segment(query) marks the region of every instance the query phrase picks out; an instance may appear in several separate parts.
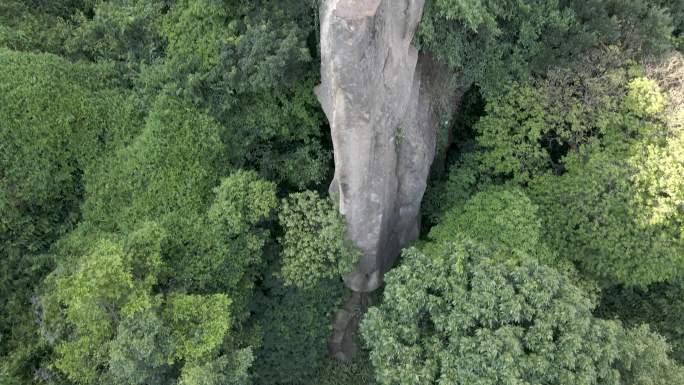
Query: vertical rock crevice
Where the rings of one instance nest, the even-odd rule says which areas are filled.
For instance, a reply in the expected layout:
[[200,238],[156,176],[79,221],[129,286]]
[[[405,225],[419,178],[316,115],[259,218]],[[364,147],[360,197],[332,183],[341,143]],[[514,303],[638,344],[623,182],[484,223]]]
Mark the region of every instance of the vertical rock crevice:
[[[429,55],[420,54],[412,44],[415,32],[421,18],[425,0],[323,0],[320,9],[321,84],[314,90],[330,123],[334,148],[335,176],[330,188],[331,195],[339,199],[339,207],[347,222],[347,236],[363,253],[356,269],[344,277],[345,284],[356,293],[345,307],[356,307],[352,302],[365,303],[363,294],[374,291],[383,283],[383,274],[393,266],[402,248],[418,237],[420,228],[420,206],[435,152],[437,130],[440,123],[449,113],[443,100],[455,97],[455,91],[449,87],[449,72],[434,62]],[[349,327],[356,322],[342,309],[335,317],[330,353],[342,358],[350,354]]]

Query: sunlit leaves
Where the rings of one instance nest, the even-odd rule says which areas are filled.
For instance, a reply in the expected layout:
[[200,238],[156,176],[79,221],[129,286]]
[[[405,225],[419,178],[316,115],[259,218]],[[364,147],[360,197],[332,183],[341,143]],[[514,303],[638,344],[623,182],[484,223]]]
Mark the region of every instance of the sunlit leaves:
[[177,358],[196,362],[216,352],[223,341],[230,326],[230,314],[229,310],[231,301],[224,293],[206,296],[188,295],[173,295],[168,298],[163,317],[168,320],[175,342],[175,354]]
[[619,323],[594,318],[594,300],[567,276],[550,267],[541,265],[532,258],[502,260],[498,257],[492,258],[491,249],[466,240],[453,242],[439,254],[427,255],[414,248],[405,251],[403,264],[387,274],[383,304],[369,310],[362,323],[361,330],[365,341],[371,350],[370,356],[379,382],[383,384],[519,384],[534,383],[561,384],[665,384],[682,382],[683,369],[668,357],[669,347],[662,337],[649,331],[647,327],[624,329]]
[[621,352],[617,344],[622,329],[615,323],[596,319],[592,316],[593,302],[564,275],[531,259],[520,262],[498,262],[490,257],[488,249],[468,241],[456,242],[441,255],[427,256],[414,248],[404,251],[404,263],[387,274],[383,305],[370,310],[365,317],[361,328],[365,341],[371,349],[371,359],[381,384],[518,384],[523,382],[558,384],[592,384],[598,381],[616,383],[617,373],[610,368]]
[[280,239],[283,246],[283,265],[281,274],[286,284],[304,288],[315,286],[319,281],[332,278],[338,278],[351,271],[359,256],[359,252],[345,240],[345,224],[343,219],[330,201],[319,197],[315,192],[294,193],[283,201],[279,219],[285,230],[285,235]]

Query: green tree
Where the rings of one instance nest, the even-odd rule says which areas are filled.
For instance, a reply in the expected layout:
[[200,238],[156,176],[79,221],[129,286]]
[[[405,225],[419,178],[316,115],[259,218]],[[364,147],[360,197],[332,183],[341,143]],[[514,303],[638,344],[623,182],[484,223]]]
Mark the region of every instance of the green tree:
[[168,42],[163,66],[154,66],[143,74],[142,81],[146,88],[170,89],[190,102],[207,109],[222,126],[221,137],[227,148],[230,163],[237,168],[257,168],[263,176],[292,188],[301,189],[322,182],[329,171],[330,151],[322,146],[322,129],[324,118],[312,91],[317,80],[317,65],[313,63],[308,41],[314,31],[313,7],[304,6],[298,1],[222,2],[204,1],[177,1],[164,18],[162,35]]
[[510,178],[524,186],[530,185],[529,195],[540,210],[546,243],[565,260],[577,261],[584,272],[607,283],[611,282],[642,286],[671,279],[680,274],[684,253],[681,231],[682,179],[681,128],[682,116],[678,83],[682,82],[680,59],[674,58],[645,70],[657,79],[634,75],[644,72],[636,69],[601,67],[587,73],[573,75],[564,70],[552,73],[548,79],[533,86],[512,87],[504,96],[489,100],[487,114],[476,126],[478,143],[483,151],[478,156],[482,169],[500,178]]
[[429,241],[425,247],[428,254],[432,251],[437,253],[456,239],[463,238],[472,239],[500,250],[508,259],[517,254],[522,258],[533,256],[542,262],[551,265],[556,265],[552,252],[545,244],[542,238],[542,222],[538,214],[539,209],[526,195],[522,189],[512,186],[496,186],[475,194],[461,206],[453,208],[445,213],[442,220],[437,226],[433,227],[428,235]]
[[671,348],[665,339],[657,333],[651,332],[648,326],[643,325],[629,330],[623,335],[622,340],[621,358],[618,366],[623,384],[637,385],[658,384],[675,384],[684,382],[684,367],[678,364],[670,358]]
[[97,223],[100,228],[110,231],[122,230],[127,231],[142,221],[159,218],[160,223],[179,221],[178,212],[182,212],[187,217],[205,207],[212,199],[212,188],[218,184],[221,176],[227,174],[228,168],[223,163],[225,157],[219,136],[220,127],[217,122],[197,109],[182,104],[181,100],[161,94],[152,107],[142,132],[130,145],[117,149],[116,153],[85,176],[87,198],[83,208],[85,220]]
[[342,283],[342,276],[353,268],[360,253],[345,240],[345,221],[328,198],[322,198],[315,192],[307,191],[302,193],[294,193],[283,199],[278,216],[284,234],[279,239],[280,255],[273,255],[270,267],[265,273],[260,293],[253,304],[263,338],[262,345],[258,352],[254,368],[255,378],[259,384],[288,384],[315,383],[321,371],[331,367],[327,351],[327,344],[332,332],[331,316],[351,293]]
[[240,103],[234,107],[230,114],[221,115],[223,124],[222,139],[230,149],[230,162],[238,167],[255,167],[263,177],[277,182],[281,186],[291,191],[319,185],[330,175],[331,150],[322,143],[324,132],[324,118],[312,90],[319,78],[309,75],[296,84],[281,90],[242,96]]
[[31,378],[30,368],[45,351],[38,340],[33,313],[30,307],[36,286],[52,267],[52,260],[43,254],[55,240],[73,228],[80,218],[80,204],[83,198],[83,175],[116,147],[127,141],[140,130],[140,113],[137,99],[121,88],[112,68],[106,65],[73,64],[55,55],[26,53],[0,49],[0,171],[0,304],[0,370]]
[[225,294],[217,294],[205,296],[182,294],[175,294],[168,297],[164,312],[164,317],[170,325],[176,345],[175,356],[179,359],[193,362],[197,362],[205,358],[218,349],[222,343],[226,333],[230,328],[230,316],[229,312],[231,301]]
[[596,0],[572,0],[567,2],[568,6],[572,9],[581,25],[585,29],[586,37],[592,44],[615,45],[632,57],[639,58],[646,56],[659,54],[669,49],[673,31],[673,22],[678,23],[668,12],[669,0],[610,0],[606,1]]
[[208,222],[203,227],[213,237],[207,240],[207,256],[200,256],[198,260],[189,262],[188,274],[202,278],[200,281],[206,290],[230,292],[234,302],[234,308],[245,312],[258,274],[258,269],[265,262],[262,260],[267,244],[270,240],[270,234],[266,224],[277,205],[276,190],[275,184],[260,179],[255,172],[238,171],[225,178],[214,191],[217,195],[208,211]]
[[492,174],[501,174],[505,176],[511,176],[516,180],[524,181],[530,177],[551,168],[553,164],[550,154],[545,147],[539,146],[550,134],[554,125],[552,120],[558,116],[547,113],[551,107],[550,101],[534,87],[513,85],[511,89],[499,98],[487,103],[486,114],[477,124],[478,138],[478,145],[486,149],[480,154],[482,164],[490,165]]
[[432,181],[427,190],[423,199],[421,209],[427,224],[432,225],[439,223],[446,212],[457,207],[462,207],[469,198],[478,191],[486,189],[494,180],[489,172],[481,166],[477,153],[470,144],[462,150],[458,158],[449,168],[445,179]]
[[478,84],[486,96],[500,95],[503,90],[501,86],[513,81],[527,81],[531,76],[544,74],[551,67],[574,66],[578,60],[596,48],[613,45],[619,47],[630,57],[637,58],[661,53],[669,48],[673,32],[672,19],[657,1],[641,0],[579,1],[537,0],[513,1],[480,0],[474,1],[432,0],[426,3],[424,15],[418,34],[421,47],[435,54],[437,58],[462,76],[463,84]]
[[607,288],[602,291],[602,297],[597,313],[600,317],[610,319],[619,319],[627,325],[632,326],[647,324],[653,329],[666,338],[672,347],[672,357],[682,364],[684,363],[684,283],[681,278],[668,283],[653,284],[646,289],[626,287],[620,285]]
[[220,356],[219,358],[202,362],[184,369],[179,381],[179,385],[222,385],[226,384],[235,385],[247,385],[251,384],[250,377],[248,370],[253,360],[252,354],[250,350],[244,349],[231,356]]
[[275,271],[265,277],[260,295],[256,296],[253,305],[262,338],[261,347],[256,352],[256,360],[253,368],[255,383],[265,385],[315,383],[319,373],[330,365],[327,344],[332,332],[331,318],[334,312],[339,309],[350,292],[343,284],[341,279],[321,279],[313,286],[302,288],[285,284],[282,280],[274,275]]
[[65,53],[64,45],[70,34],[73,27],[65,20],[84,4],[79,1],[50,2],[44,1],[41,7],[37,1],[7,0],[0,3],[0,47],[8,48],[14,50],[32,52],[47,52],[61,55]]
[[173,291],[158,292],[158,278],[164,266],[161,253],[168,236],[157,224],[147,223],[141,229],[122,239],[115,236],[102,240],[82,255],[69,257],[47,280],[46,294],[42,298],[44,335],[55,347],[54,367],[75,383],[88,384],[111,383],[127,384],[170,383],[178,376],[186,384],[198,383],[195,372],[215,361],[216,375],[228,381],[243,379],[251,361],[250,348],[240,348],[232,342],[233,324],[237,320],[227,294],[187,294]]
[[338,279],[353,269],[359,254],[345,239],[345,224],[343,219],[329,199],[320,198],[316,192],[292,193],[287,199],[283,200],[279,216],[279,220],[284,230],[284,234],[280,241],[283,247],[281,272],[283,280],[286,284],[304,288],[314,286],[323,279]]
[[499,82],[514,79],[526,79],[534,66],[533,59],[545,55],[555,59],[558,54],[552,56],[543,50],[552,44],[549,40],[567,35],[574,22],[572,13],[560,7],[557,0],[538,0],[520,2],[512,1],[498,1],[481,0],[466,2],[443,0],[433,0],[426,3],[424,14],[418,33],[421,47],[435,54],[437,58],[454,70],[462,73],[464,84],[477,83],[485,95],[498,93]]
[[162,385],[168,381],[173,347],[170,343],[170,331],[156,311],[143,311],[138,313],[133,317],[127,317],[121,321],[117,327],[116,336],[111,342],[108,364],[111,377],[116,384],[129,385]]
[[583,271],[592,276],[613,282],[643,286],[677,277],[684,266],[684,239],[682,235],[681,195],[682,185],[681,137],[668,140],[669,144],[664,147],[655,144],[638,146],[630,151],[608,151],[592,146],[582,155],[570,157],[566,160],[567,172],[561,177],[543,176],[532,183],[534,201],[540,206],[547,242],[566,259],[578,261]]
[[229,166],[225,162],[225,149],[219,137],[220,126],[216,121],[191,106],[184,106],[177,98],[161,95],[147,120],[144,130],[129,146],[122,148],[93,172],[86,175],[86,192],[88,197],[83,206],[85,220],[106,231],[127,233],[144,220],[155,220],[171,234],[164,255],[169,267],[161,281],[174,280],[174,287],[184,287],[191,291],[213,292],[230,290],[236,307],[244,307],[253,279],[248,270],[254,270],[260,261],[261,249],[268,235],[259,228],[262,221],[269,218],[271,209],[276,205],[275,184],[259,180],[254,172],[235,172],[223,179],[229,172]]
[[196,2],[181,0],[173,5],[164,21],[163,35],[168,39],[167,65],[170,70],[184,77],[187,82],[187,90],[193,94],[208,85],[226,87],[222,95],[276,89],[285,84],[291,85],[311,59],[306,40],[313,27],[312,7],[304,7],[292,0],[288,0],[284,3],[273,1],[265,1],[257,5],[249,2],[215,2],[208,0]]
[[141,63],[149,64],[160,58],[164,52],[164,43],[160,31],[163,18],[163,11],[166,6],[166,1],[134,0],[97,1],[90,12],[77,12],[69,19],[74,26],[67,38],[65,44],[65,49],[70,57],[77,58],[85,58],[92,61],[111,60],[124,64],[135,71]]
[[1,248],[7,252],[22,245],[23,250],[34,252],[45,249],[46,245],[74,225],[78,218],[78,207],[83,195],[82,176],[100,157],[131,137],[140,128],[136,121],[139,117],[134,100],[128,98],[125,92],[116,89],[117,83],[111,79],[113,72],[106,66],[74,65],[54,55],[21,53],[0,49],[0,65],[3,69],[0,80],[0,116],[4,122],[0,131],[0,204],[3,214],[0,230]]
[[[130,267],[130,262],[120,246],[108,241],[103,241],[77,268],[73,273],[55,279],[55,291],[47,299],[46,308],[55,313],[49,322],[58,322],[59,306],[65,307],[63,333],[68,333],[56,345],[57,358],[54,365],[73,381],[86,384],[99,382],[109,359],[109,342],[115,337],[120,313],[130,313],[132,309],[126,307],[138,306],[140,302],[148,302],[153,299],[144,297],[150,290],[149,284],[134,279]],[[160,256],[149,255],[154,259]],[[70,334],[67,329],[74,329]]]
[[[483,246],[467,241],[453,243],[439,255],[427,256],[415,248],[405,250],[402,265],[387,274],[383,304],[369,310],[362,323],[361,332],[371,350],[370,356],[380,384],[511,384],[523,382],[557,384],[604,384],[668,383],[659,372],[664,367],[679,371],[672,376],[679,382],[682,369],[673,364],[665,354],[667,345],[657,336],[641,333],[639,340],[627,338],[635,332],[625,330],[617,323],[595,318],[592,314],[594,302],[564,275],[531,259],[499,262]],[[656,357],[649,356],[649,349],[660,352]],[[637,368],[654,368],[642,372]]]
[[57,3],[47,0],[20,0],[19,2],[24,4],[29,7],[31,7],[40,12],[65,18],[70,16],[77,11],[87,11],[92,9],[96,2],[96,0],[67,0]]
[[680,52],[684,52],[684,1],[680,0],[662,0],[661,3],[669,9],[673,21],[674,27],[673,35],[674,37],[674,43],[677,48]]
[[627,96],[629,89],[627,85],[634,77],[635,69],[620,64],[623,60],[617,50],[605,50],[606,57],[586,59],[581,69],[549,71],[545,80],[537,80],[529,84],[511,84],[501,96],[490,98],[486,106],[486,114],[475,126],[477,144],[483,151],[477,155],[483,167],[493,174],[511,178],[521,183],[526,183],[532,178],[549,171],[560,175],[564,170],[563,157],[569,153],[578,150],[582,145],[610,134],[612,140],[616,135],[633,136],[642,124],[635,119],[640,113],[630,106]]

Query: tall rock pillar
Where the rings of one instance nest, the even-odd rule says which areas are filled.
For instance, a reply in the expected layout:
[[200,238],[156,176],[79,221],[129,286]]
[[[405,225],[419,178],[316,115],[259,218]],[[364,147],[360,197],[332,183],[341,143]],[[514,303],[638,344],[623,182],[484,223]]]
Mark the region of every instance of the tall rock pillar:
[[438,102],[450,99],[449,74],[433,62],[429,56],[421,55],[411,43],[421,18],[425,0],[322,0],[320,12],[321,84],[315,91],[330,123],[334,148],[335,174],[330,190],[347,222],[347,236],[363,253],[357,268],[344,278],[346,285],[355,292],[343,309],[336,313],[330,345],[331,354],[342,359],[349,358],[355,349],[352,338],[359,308],[367,306],[367,294],[382,285],[384,273],[393,266],[402,248],[419,236],[421,203],[435,151],[437,127],[449,112],[437,106],[455,104]]
[[436,130],[440,113],[435,107],[436,91],[444,88],[438,80],[440,70],[427,56],[421,56],[411,44],[422,15],[424,0],[323,0],[320,12],[321,28],[321,64],[322,84],[315,90],[330,123],[334,145],[335,175],[330,192],[339,199],[339,207],[347,222],[349,239],[364,252],[358,267],[344,279],[349,288],[358,292],[370,292],[381,286],[383,274],[392,267],[402,247],[419,236],[420,220],[419,210],[429,171],[435,152]]

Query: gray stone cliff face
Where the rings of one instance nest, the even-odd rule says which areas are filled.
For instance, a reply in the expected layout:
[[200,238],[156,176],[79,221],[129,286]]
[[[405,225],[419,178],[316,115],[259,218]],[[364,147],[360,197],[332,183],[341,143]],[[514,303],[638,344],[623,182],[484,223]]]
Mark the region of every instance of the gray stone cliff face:
[[438,107],[445,94],[455,96],[446,85],[448,75],[426,55],[421,55],[411,44],[423,10],[424,0],[323,0],[320,11],[321,67],[322,83],[315,91],[330,123],[334,148],[335,174],[330,193],[339,199],[339,207],[347,222],[349,239],[364,252],[357,268],[345,277],[346,285],[356,292],[370,292],[381,286],[383,274],[391,268],[403,247],[419,236],[420,207],[435,149],[437,127],[448,112]]

